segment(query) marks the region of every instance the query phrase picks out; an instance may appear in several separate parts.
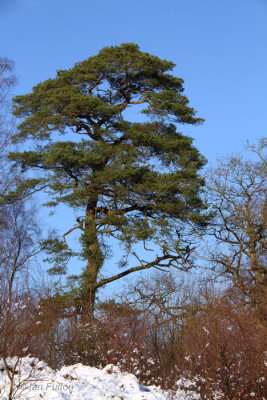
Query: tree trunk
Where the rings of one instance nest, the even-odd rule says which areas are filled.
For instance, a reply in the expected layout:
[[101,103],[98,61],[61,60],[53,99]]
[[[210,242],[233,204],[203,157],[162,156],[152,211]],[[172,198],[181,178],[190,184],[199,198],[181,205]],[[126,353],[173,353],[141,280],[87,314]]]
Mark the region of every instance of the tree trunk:
[[260,325],[266,328],[267,319],[266,306],[267,297],[266,276],[266,270],[263,264],[259,258],[258,260],[257,253],[257,245],[258,241],[255,235],[255,233],[252,228],[249,233],[249,255],[250,259],[251,269],[255,276],[255,286],[252,293],[252,304],[254,308],[259,321]]
[[98,277],[99,271],[103,263],[103,255],[100,246],[97,234],[96,221],[96,217],[95,212],[97,205],[97,195],[96,191],[95,191],[88,202],[86,210],[86,215],[85,219],[84,232],[82,239],[84,250],[84,254],[87,260],[87,265],[85,270],[82,276],[83,280],[82,295],[82,318],[84,321],[92,319],[95,305],[96,295],[96,285]]

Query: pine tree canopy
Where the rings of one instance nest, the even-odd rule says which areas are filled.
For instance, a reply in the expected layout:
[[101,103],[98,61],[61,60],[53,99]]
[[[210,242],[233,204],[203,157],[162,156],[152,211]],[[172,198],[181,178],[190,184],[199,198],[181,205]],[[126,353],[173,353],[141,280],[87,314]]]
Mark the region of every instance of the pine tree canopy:
[[[190,246],[182,246],[184,233],[189,231],[187,227],[203,228],[208,222],[206,207],[201,198],[204,182],[198,172],[205,163],[205,159],[192,144],[192,139],[177,131],[177,124],[200,124],[203,120],[195,117],[195,110],[189,106],[189,101],[183,93],[183,80],[170,74],[176,64],[140,51],[136,44],[127,43],[117,46],[104,48],[96,55],[78,63],[71,69],[58,71],[56,78],[40,83],[28,94],[14,98],[14,114],[23,119],[14,138],[15,142],[28,142],[31,150],[9,154],[10,158],[24,169],[44,170],[43,178],[32,180],[32,190],[45,189],[50,197],[49,205],[53,206],[63,203],[74,209],[81,216],[61,241],[48,240],[46,244],[50,254],[55,254],[61,271],[65,260],[60,254],[72,254],[67,243],[67,234],[76,229],[81,230],[82,257],[86,260],[86,265],[80,277],[80,292],[83,303],[93,303],[96,289],[135,270],[158,266],[166,267],[180,263],[186,268],[186,255]],[[156,243],[158,248],[154,263],[141,260],[138,267],[128,269],[125,261],[123,273],[100,280],[99,272],[104,260],[103,243],[111,235],[125,245],[128,253],[135,243]]]

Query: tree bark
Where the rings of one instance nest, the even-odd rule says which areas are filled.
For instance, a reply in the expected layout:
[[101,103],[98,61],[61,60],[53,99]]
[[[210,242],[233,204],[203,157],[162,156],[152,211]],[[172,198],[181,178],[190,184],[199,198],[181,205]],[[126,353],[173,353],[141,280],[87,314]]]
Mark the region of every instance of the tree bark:
[[87,204],[85,220],[83,240],[84,252],[87,259],[87,266],[82,276],[83,280],[82,297],[82,316],[84,321],[92,319],[94,311],[96,298],[97,282],[99,271],[103,263],[103,256],[97,234],[96,219],[95,211],[97,207],[98,196],[96,191],[93,191]]

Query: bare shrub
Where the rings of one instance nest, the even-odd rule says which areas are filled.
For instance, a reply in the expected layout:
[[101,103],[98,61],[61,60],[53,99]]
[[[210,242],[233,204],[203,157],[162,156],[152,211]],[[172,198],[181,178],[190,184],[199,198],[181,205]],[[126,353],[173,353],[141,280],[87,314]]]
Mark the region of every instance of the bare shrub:
[[159,361],[159,367],[157,371],[157,381],[167,388],[173,388],[178,380],[185,377],[190,378],[195,386],[191,388],[198,391],[203,399],[213,398],[216,391],[226,399],[243,398],[250,398],[250,393],[254,393],[256,398],[262,398],[263,394],[266,389],[264,377],[264,359],[266,347],[266,331],[258,322],[258,317],[253,308],[246,304],[237,296],[232,297],[232,289],[220,291],[214,287],[212,283],[201,285],[194,284],[188,280],[174,281],[164,280],[164,274],[163,278],[157,277],[149,282],[142,282],[135,287],[135,301],[140,304],[146,311],[147,330],[146,345],[152,358]]
[[223,296],[215,298],[208,296],[205,309],[188,319],[183,327],[182,334],[177,344],[178,348],[183,348],[184,354],[184,361],[179,366],[179,373],[187,373],[189,377],[199,377],[198,387],[203,398],[209,398],[216,389],[220,391],[225,399],[243,398],[250,398],[250,393],[261,399],[266,389],[264,378],[264,353],[266,341],[263,329],[258,327],[255,315],[251,308],[234,304]]

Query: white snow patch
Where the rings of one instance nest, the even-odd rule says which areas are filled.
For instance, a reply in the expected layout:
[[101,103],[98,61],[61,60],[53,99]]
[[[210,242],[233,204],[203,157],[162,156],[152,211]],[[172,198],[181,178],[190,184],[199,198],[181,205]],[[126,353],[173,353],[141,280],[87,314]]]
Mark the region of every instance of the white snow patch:
[[[184,399],[198,400],[200,396],[192,392],[186,394],[183,390],[178,389],[176,393],[172,393],[169,391],[164,391],[155,386],[146,386],[140,385],[136,377],[132,374],[121,372],[119,368],[111,364],[102,369],[77,364],[72,366],[64,366],[59,370],[55,371],[50,368],[43,362],[29,356],[19,359],[13,358],[7,360],[8,367],[15,370],[15,384],[14,386],[16,399],[25,400],[38,400],[42,399],[53,400],[153,400],[186,400]],[[8,398],[9,384],[9,380],[5,370],[3,361],[0,358],[0,396],[1,400]]]

